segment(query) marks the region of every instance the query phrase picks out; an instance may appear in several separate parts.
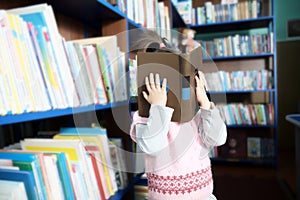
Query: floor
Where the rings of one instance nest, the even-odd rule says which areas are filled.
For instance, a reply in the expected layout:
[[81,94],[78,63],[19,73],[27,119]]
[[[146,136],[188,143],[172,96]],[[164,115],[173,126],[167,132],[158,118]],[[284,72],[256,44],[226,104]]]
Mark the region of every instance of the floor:
[[287,148],[279,150],[278,167],[276,168],[268,166],[257,166],[241,165],[238,163],[233,163],[229,165],[225,165],[220,163],[213,163],[213,169],[214,175],[222,175],[239,176],[248,175],[258,177],[276,177],[282,180],[285,185],[287,190],[295,197],[296,191],[296,176],[295,157],[295,153],[294,149]]

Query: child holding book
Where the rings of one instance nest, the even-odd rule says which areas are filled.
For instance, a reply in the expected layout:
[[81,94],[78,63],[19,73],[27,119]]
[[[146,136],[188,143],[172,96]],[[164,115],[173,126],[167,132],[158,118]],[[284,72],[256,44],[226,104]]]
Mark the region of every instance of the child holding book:
[[197,200],[202,200],[216,199],[213,193],[213,177],[211,169],[211,163],[208,154],[213,147],[221,145],[225,143],[227,135],[226,126],[213,102],[210,102],[205,90],[204,82],[205,80],[203,74],[199,71],[200,76],[195,75],[196,87],[196,95],[200,108],[191,121],[185,122],[175,122],[171,121],[172,116],[174,109],[166,106],[167,100],[167,93],[166,89],[167,81],[164,77],[162,84],[159,75],[151,73],[145,79],[145,83],[147,91],[143,91],[143,96],[150,105],[149,118],[140,117],[138,111],[134,112],[130,133],[132,138],[145,154],[145,169],[148,181],[148,195],[150,200],[184,200],[188,199]]

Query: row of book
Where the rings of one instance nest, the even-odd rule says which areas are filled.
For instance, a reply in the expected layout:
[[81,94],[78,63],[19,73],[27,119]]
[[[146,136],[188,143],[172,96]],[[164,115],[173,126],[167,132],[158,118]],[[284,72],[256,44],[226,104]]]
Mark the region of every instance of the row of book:
[[227,141],[227,143],[220,147],[213,148],[208,155],[212,158],[216,158],[220,157],[225,158],[231,159],[230,158],[242,159],[261,158],[269,158],[274,157],[275,154],[274,149],[274,141],[272,138],[252,137],[248,137],[246,138],[241,135],[236,134],[238,135],[234,136],[230,136]]
[[109,102],[121,101],[127,99],[125,67],[125,53],[119,50],[116,36],[94,38],[90,38],[86,40],[65,41],[59,33],[52,7],[46,4],[38,4],[36,5],[0,11],[1,26],[0,35],[1,44],[0,51],[1,62],[0,63],[0,85],[1,89],[0,100],[0,115],[13,114],[18,114],[26,112],[41,111],[94,104],[105,104]]
[[274,125],[274,105],[272,104],[250,104],[234,103],[231,103],[227,104],[218,104],[216,105],[219,110],[221,115],[225,121],[226,125]]
[[[128,178],[122,164],[124,157],[121,152],[122,142],[120,138],[108,139],[105,128],[98,127],[63,128],[52,138],[26,138],[20,141],[19,146],[16,146],[0,150],[0,180],[13,182],[16,185],[20,185],[20,191],[25,191],[20,199],[40,200],[45,199],[77,199],[102,200],[109,199],[117,190],[126,188],[128,182]],[[1,193],[0,196],[7,197],[6,194]],[[8,190],[16,191],[14,187]]]
[[238,56],[250,55],[268,53],[272,53],[274,44],[273,41],[273,32],[266,34],[259,34],[243,35],[237,34],[224,37],[220,38],[215,38],[211,40],[203,40],[199,41],[203,48],[203,58],[215,57]]
[[143,27],[152,29],[156,28],[159,34],[160,35],[169,39],[171,39],[171,34],[170,13],[169,8],[163,1],[153,0],[127,0],[127,17]]
[[215,92],[216,91],[224,92],[233,91],[247,91],[264,90],[271,89],[273,84],[272,72],[263,68],[262,70],[249,70],[241,71],[243,70],[233,71],[230,72],[221,70],[216,72],[204,73],[207,84],[207,90]]
[[[246,0],[244,1],[240,1],[236,3],[213,4],[213,2],[209,1],[205,2],[203,6],[196,7],[192,8],[191,15],[190,13],[191,20],[191,24],[196,25],[208,24],[215,23],[229,22],[238,20],[253,19],[263,16],[263,6],[269,6],[264,2],[263,4],[261,0]],[[264,14],[270,15],[270,11]]]

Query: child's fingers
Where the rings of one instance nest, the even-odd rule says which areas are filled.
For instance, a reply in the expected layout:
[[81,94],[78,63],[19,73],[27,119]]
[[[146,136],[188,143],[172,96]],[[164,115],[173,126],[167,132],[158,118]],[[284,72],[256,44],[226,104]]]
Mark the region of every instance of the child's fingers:
[[155,74],[155,84],[157,89],[161,88],[160,87],[160,79],[159,74]]
[[155,84],[154,77],[153,73],[150,73],[149,77],[150,85],[151,88],[155,87]]
[[144,91],[142,91],[143,96],[148,102],[148,96],[146,92]]
[[167,79],[165,78],[164,77],[162,84],[162,89],[165,90],[166,90],[167,83]]
[[145,77],[145,83],[147,91],[150,91],[151,89],[149,83],[149,78],[147,77]]

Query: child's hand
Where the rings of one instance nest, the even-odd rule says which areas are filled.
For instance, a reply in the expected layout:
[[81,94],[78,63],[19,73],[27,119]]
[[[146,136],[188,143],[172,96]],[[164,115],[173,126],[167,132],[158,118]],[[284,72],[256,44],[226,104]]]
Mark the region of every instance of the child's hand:
[[199,78],[196,74],[195,76],[196,84],[196,92],[197,100],[200,105],[201,108],[206,109],[210,109],[210,102],[206,93],[205,86],[205,79],[204,74],[200,71],[198,71]]
[[144,91],[142,92],[144,97],[147,101],[147,102],[151,104],[155,104],[163,106],[166,106],[167,98],[167,94],[166,90],[167,80],[165,77],[163,80],[162,85],[161,87],[159,74],[155,74],[155,80],[153,73],[150,73],[149,78],[147,77],[145,78],[145,82],[147,90],[149,94],[148,94]]

